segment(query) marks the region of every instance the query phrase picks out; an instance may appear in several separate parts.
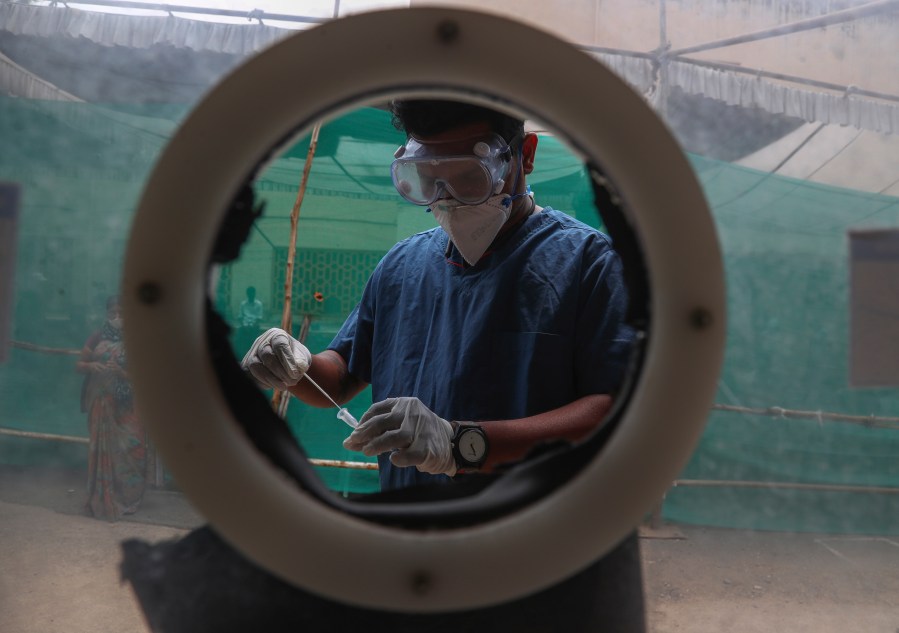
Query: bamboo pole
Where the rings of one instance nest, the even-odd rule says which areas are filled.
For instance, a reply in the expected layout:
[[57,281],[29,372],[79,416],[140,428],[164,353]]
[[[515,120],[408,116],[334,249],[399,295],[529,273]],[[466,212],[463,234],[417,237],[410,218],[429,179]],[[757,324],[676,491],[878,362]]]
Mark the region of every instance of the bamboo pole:
[[[876,494],[899,494],[899,487],[834,484],[821,484],[798,482],[719,480],[678,479],[672,482],[672,487],[712,487],[735,488],[782,489],[830,492],[846,492]],[[89,438],[24,431],[14,429],[0,428],[0,435],[46,440],[80,443],[89,443]],[[378,470],[378,464],[373,462],[360,462],[341,460],[309,458],[309,463],[315,466],[367,470]]]
[[[282,311],[281,328],[289,333],[291,332],[291,313],[293,270],[294,266],[298,223],[300,210],[304,197],[312,164],[316,149],[321,126],[320,122],[315,124],[312,130],[308,151],[296,199],[290,215],[290,239],[287,257],[284,293],[284,303]],[[275,411],[281,411],[281,402],[285,392],[275,390],[272,397],[272,406]],[[289,392],[286,397],[289,398]]]
[[669,84],[669,59],[667,52],[670,47],[667,31],[667,15],[666,0],[659,0],[659,20],[660,40],[657,59],[658,65],[658,98],[656,101],[656,107],[663,119],[667,116],[668,108]]
[[81,354],[81,350],[49,347],[15,340],[10,340],[9,345],[14,348],[44,353],[54,355],[64,355],[77,356]]
[[687,479],[683,480],[675,480],[672,487],[709,487],[732,488],[767,489],[789,489],[824,492],[843,492],[877,494],[899,494],[899,487],[887,486],[877,486],[834,484],[823,484],[796,482],[757,481],[735,480],[696,480]]
[[12,429],[0,428],[0,435],[5,435],[17,437],[75,443],[80,443],[89,444],[89,437],[69,436],[55,434],[35,432]]
[[[277,413],[281,418],[285,418],[287,414],[287,410],[291,396],[290,392],[284,392],[277,406]],[[305,314],[298,335],[298,339],[301,343],[305,343],[311,322],[311,315]]]
[[[761,407],[749,407],[721,404],[713,404],[711,410],[786,419],[795,419],[814,420],[820,422],[842,422],[864,426],[868,428],[877,428],[899,430],[899,417],[891,416],[846,414],[819,410],[800,410],[788,409],[777,406]],[[81,351],[47,347],[16,341],[11,341],[12,346],[25,350],[51,354],[78,355]],[[305,336],[301,334],[300,341],[304,340]]]
[[86,0],[78,3],[78,5],[114,7],[132,9],[140,9],[166,12],[171,16],[174,12],[229,17],[264,20],[295,22],[313,24],[320,24],[328,21],[332,18],[278,13],[272,13],[257,9],[252,11],[177,4],[153,2],[134,2],[130,0]]
[[363,470],[378,470],[378,463],[374,462],[358,462],[341,460],[323,459],[309,458],[309,463],[314,466],[352,469]]
[[756,408],[719,404],[714,404],[711,409],[716,410],[752,415],[757,415],[777,418],[814,420],[820,423],[824,421],[836,421],[850,423],[872,428],[881,428],[899,430],[899,417],[867,415],[867,416],[844,414],[823,411],[795,410],[778,407]]
[[[0,427],[0,435],[33,439],[84,444],[89,444],[89,438],[76,436],[67,436],[63,435],[19,430]],[[340,468],[363,470],[378,470],[378,464],[374,462],[359,462],[342,460],[309,458],[308,462],[314,466]]]

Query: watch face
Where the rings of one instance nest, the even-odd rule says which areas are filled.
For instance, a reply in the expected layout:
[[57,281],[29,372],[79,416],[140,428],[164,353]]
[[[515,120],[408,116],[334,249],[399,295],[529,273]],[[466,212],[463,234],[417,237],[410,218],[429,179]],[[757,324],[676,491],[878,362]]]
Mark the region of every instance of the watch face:
[[462,431],[458,441],[459,446],[458,450],[461,457],[467,461],[473,463],[477,463],[482,460],[486,452],[486,441],[484,435],[476,429]]

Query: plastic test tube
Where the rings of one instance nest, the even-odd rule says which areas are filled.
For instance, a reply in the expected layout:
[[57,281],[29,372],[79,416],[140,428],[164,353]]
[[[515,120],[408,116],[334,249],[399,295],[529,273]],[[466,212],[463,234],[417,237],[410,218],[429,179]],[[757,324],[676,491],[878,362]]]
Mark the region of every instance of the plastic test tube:
[[351,427],[355,429],[358,425],[358,422],[346,408],[341,408],[337,414],[337,418],[342,420]]
[[308,375],[304,374],[303,377],[307,380],[331,402],[338,408],[337,418],[343,421],[351,427],[355,429],[358,425],[358,422],[346,408],[343,408],[331,398],[329,394],[313,380]]

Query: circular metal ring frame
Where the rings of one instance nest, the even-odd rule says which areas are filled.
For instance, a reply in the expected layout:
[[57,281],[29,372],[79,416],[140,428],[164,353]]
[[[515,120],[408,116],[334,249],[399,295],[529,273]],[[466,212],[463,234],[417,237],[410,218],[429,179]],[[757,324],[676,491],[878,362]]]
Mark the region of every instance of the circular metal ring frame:
[[[407,612],[431,612],[473,608],[505,602],[555,584],[598,559],[634,529],[686,463],[700,435],[715,391],[724,343],[724,281],[716,233],[698,182],[677,144],[644,101],[604,66],[552,35],[497,16],[462,10],[426,8],[372,12],[335,20],[286,39],[248,61],[210,92],[171,140],[149,180],[134,222],[126,260],[123,294],[125,335],[138,406],[174,478],[217,531],[241,552],[277,576],[314,593],[352,605]],[[599,455],[567,484],[517,513],[472,527],[426,532],[390,528],[341,513],[308,496],[249,445],[222,396],[206,346],[204,308],[208,259],[222,216],[239,185],[292,133],[354,105],[391,95],[496,95],[547,123],[581,153],[602,166],[626,202],[644,251],[650,278],[652,329],[644,367],[621,423]]]

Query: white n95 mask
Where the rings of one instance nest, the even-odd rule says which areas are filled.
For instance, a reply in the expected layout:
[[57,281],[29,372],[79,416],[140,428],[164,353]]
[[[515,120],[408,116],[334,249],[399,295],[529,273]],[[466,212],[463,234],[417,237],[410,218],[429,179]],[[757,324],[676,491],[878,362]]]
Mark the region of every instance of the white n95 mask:
[[432,204],[430,208],[437,222],[449,236],[467,263],[473,265],[477,263],[498,234],[501,228],[508,220],[511,214],[512,200],[508,194],[497,194],[488,198],[485,202],[475,205],[465,205],[454,199],[442,199]]

